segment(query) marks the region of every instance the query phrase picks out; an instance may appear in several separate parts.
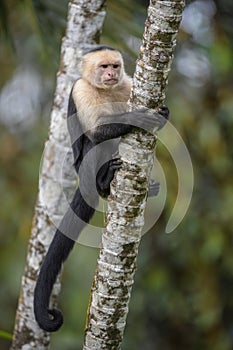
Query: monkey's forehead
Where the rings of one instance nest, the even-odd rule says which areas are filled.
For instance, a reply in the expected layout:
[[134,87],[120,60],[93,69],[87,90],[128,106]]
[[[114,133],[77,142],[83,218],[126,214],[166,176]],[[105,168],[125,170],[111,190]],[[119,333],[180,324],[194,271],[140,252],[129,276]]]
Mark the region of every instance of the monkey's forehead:
[[114,62],[114,63],[118,62],[118,63],[122,62],[122,57],[119,51],[107,50],[104,50],[92,52],[89,53],[84,56],[83,59],[84,62],[87,61],[94,63],[100,62],[101,61],[106,62],[104,61],[110,62]]

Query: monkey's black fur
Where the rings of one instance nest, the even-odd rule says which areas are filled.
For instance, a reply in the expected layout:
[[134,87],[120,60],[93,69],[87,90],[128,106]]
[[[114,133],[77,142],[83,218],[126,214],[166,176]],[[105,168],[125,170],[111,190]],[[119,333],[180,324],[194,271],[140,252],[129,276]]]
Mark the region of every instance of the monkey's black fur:
[[104,45],[98,45],[96,46],[95,47],[91,49],[86,52],[85,53],[85,54],[89,53],[94,52],[105,50],[115,51],[119,51],[114,48]]
[[[129,113],[123,113],[116,116],[105,116],[104,119],[111,124],[100,125],[89,132],[83,133],[80,123],[77,117],[76,107],[71,93],[68,108],[68,116],[67,120],[69,133],[70,133],[74,158],[74,164],[76,171],[79,175],[79,187],[76,191],[70,206],[54,236],[40,271],[35,289],[34,300],[34,311],[36,320],[41,328],[46,331],[51,332],[58,330],[61,326],[63,322],[63,317],[61,311],[55,308],[49,308],[50,298],[54,284],[61,269],[63,263],[67,258],[74,245],[74,243],[84,226],[89,222],[95,211],[98,201],[98,194],[105,198],[109,195],[110,189],[110,184],[113,178],[115,170],[122,166],[119,159],[111,159],[117,148],[117,143],[115,139],[130,132],[133,127],[131,124],[150,130],[156,123],[156,119],[151,115],[146,115],[142,117],[142,112]],[[93,52],[101,50],[115,50],[105,46],[100,46],[90,51]],[[161,117],[168,118],[168,109],[161,110]],[[109,139],[109,145],[104,147],[100,143]],[[88,161],[81,167],[82,161],[89,157]],[[158,183],[154,189],[154,196],[158,191]],[[94,145],[100,144],[95,152]],[[114,122],[119,119],[119,123]]]

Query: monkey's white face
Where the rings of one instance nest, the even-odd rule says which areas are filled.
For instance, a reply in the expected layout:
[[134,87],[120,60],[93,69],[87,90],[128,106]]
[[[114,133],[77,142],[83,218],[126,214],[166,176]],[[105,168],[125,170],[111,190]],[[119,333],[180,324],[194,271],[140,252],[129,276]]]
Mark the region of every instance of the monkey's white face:
[[82,65],[82,77],[88,81],[91,84],[98,88],[105,89],[110,89],[118,85],[121,81],[123,77],[124,73],[124,69],[123,60],[121,54],[117,51],[103,50],[105,51],[101,51],[90,53],[85,56],[84,57]]
[[102,61],[104,62],[100,62],[94,73],[95,75],[95,82],[97,86],[101,86],[107,88],[115,85],[119,82],[121,75],[121,63],[118,61],[112,62],[106,61]]

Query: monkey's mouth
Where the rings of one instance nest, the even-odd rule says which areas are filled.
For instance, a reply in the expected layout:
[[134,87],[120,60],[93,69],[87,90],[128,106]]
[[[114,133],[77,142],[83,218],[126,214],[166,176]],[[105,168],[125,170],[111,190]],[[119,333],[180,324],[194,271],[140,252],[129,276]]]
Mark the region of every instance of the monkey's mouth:
[[117,81],[119,80],[115,79],[111,78],[113,79],[108,79],[104,81],[104,84],[109,85],[113,85],[119,82]]

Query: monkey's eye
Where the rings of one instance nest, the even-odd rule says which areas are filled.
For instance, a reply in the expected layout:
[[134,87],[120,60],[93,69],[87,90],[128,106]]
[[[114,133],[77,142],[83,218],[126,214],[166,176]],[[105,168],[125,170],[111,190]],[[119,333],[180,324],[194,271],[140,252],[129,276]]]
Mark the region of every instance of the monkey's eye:
[[107,64],[103,64],[102,66],[101,64],[101,68],[105,69],[109,67],[108,66]]
[[116,64],[114,65],[113,66],[114,70],[115,69],[119,68],[119,66],[120,65]]

